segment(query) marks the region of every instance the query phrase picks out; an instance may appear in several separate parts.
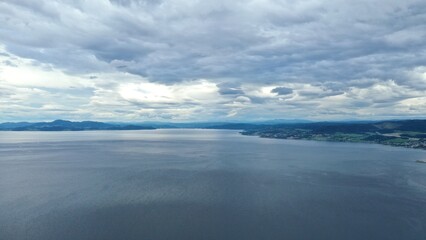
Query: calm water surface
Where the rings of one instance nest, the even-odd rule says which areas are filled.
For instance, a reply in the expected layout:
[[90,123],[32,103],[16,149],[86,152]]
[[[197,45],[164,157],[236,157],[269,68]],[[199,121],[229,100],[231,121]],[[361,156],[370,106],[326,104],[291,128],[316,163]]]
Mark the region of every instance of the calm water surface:
[[185,239],[249,240],[254,239],[367,239],[424,240],[426,235],[426,164],[414,163],[419,159],[426,159],[426,151],[399,148],[378,145],[266,139],[240,135],[235,131],[205,130],[157,130],[153,131],[37,132],[0,132],[0,240],[23,240],[148,239]]

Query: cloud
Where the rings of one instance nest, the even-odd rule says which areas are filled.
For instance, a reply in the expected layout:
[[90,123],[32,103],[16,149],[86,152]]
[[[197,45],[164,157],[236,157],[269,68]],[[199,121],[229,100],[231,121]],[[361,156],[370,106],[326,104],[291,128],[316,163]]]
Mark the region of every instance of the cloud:
[[223,95],[244,95],[244,91],[241,88],[241,86],[237,85],[234,83],[224,82],[226,83],[221,83],[216,86],[219,87],[219,93]]
[[193,0],[94,0],[90,1],[38,0],[0,1],[0,82],[1,120],[51,118],[147,120],[151,119],[210,120],[224,119],[299,118],[326,119],[426,116],[426,109],[423,104],[426,87],[426,29],[425,19],[426,3],[421,0],[363,0],[351,3],[341,0],[276,1],[272,0],[199,1]]
[[171,85],[167,85],[156,83],[152,83],[148,82],[144,83],[135,83],[123,84],[119,86],[119,93],[125,100],[143,104],[161,104],[166,105],[189,104],[203,104],[216,102],[219,96],[218,89],[216,84],[203,80],[198,81],[187,82]]
[[288,95],[294,92],[293,91],[291,88],[281,87],[277,87],[273,89],[272,88],[271,93],[275,93],[279,95]]

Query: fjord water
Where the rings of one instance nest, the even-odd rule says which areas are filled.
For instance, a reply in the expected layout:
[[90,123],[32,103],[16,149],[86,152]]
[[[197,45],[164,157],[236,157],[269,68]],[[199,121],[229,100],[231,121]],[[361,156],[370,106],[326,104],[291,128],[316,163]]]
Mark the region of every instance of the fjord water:
[[206,130],[156,130],[152,131],[37,132],[0,132],[0,240],[29,239],[45,240],[124,239],[319,239],[420,239],[426,237],[426,165],[414,162],[426,158],[426,151],[367,144],[338,143],[269,139],[241,135],[236,131]]

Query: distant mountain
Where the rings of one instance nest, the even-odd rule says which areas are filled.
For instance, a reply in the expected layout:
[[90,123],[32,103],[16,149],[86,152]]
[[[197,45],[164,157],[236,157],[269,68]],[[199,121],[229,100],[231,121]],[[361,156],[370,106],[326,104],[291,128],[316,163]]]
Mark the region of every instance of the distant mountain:
[[[227,124],[224,122],[187,122],[181,123],[177,122],[133,122],[129,124],[140,126],[150,126],[159,129],[163,129],[184,128],[204,128],[213,126],[218,125]],[[111,124],[118,125],[124,124],[128,124],[130,123],[117,122],[111,122]]]
[[26,122],[14,123],[0,123],[0,131],[76,131],[99,130],[144,130],[155,129],[154,127],[148,126],[143,126],[124,124],[112,124],[100,122],[93,121],[89,121],[75,122],[64,120],[57,120],[50,122],[42,122],[30,123]]
[[272,125],[261,124],[245,123],[223,123],[221,124],[209,126],[203,127],[206,129],[220,129],[239,130],[249,130],[258,129],[270,126],[274,126]]
[[[255,127],[268,125],[287,124],[292,124],[311,123],[311,121],[298,119],[272,119],[274,120],[256,121],[252,121],[230,122],[185,122],[181,123],[171,122],[154,122],[156,121],[148,122],[134,122],[130,124],[140,126],[151,126],[157,128],[167,129],[174,128],[189,128],[212,129],[245,129]],[[118,122],[111,122],[111,124],[122,124],[124,123]]]
[[27,122],[8,122],[0,124],[0,131],[74,131],[97,130],[137,130],[167,128],[190,128],[213,129],[220,129],[241,130],[261,132],[278,132],[282,130],[301,129],[307,130],[313,134],[348,133],[364,133],[368,132],[385,134],[392,133],[396,131],[401,132],[415,132],[418,134],[422,134],[426,133],[426,120],[397,120],[369,122],[311,122],[304,120],[278,120],[258,122],[244,122],[240,123],[236,122],[199,122],[181,123],[159,122],[129,123],[108,123],[93,121],[88,121],[76,122],[64,120],[57,120],[50,122],[37,122],[33,123]]
[[308,123],[312,123],[312,121],[301,119],[272,119],[274,120],[270,120],[260,121],[252,122],[252,124],[258,124],[269,125],[274,124],[272,125],[279,124],[293,124]]
[[4,122],[6,123],[1,123],[0,125],[0,129],[12,129],[21,127],[25,127],[30,125],[33,123],[25,122]]

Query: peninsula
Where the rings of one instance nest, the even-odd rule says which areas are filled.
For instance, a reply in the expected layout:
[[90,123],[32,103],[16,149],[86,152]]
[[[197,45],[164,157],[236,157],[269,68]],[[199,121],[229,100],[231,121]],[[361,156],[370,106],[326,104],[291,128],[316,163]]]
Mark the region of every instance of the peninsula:
[[245,129],[242,133],[244,135],[251,135],[269,138],[292,139],[314,140],[321,141],[348,142],[352,142],[375,143],[387,145],[422,149],[426,149],[426,120],[400,120],[398,121],[362,122],[322,122],[298,124],[289,124],[266,126],[253,126],[249,129]]

